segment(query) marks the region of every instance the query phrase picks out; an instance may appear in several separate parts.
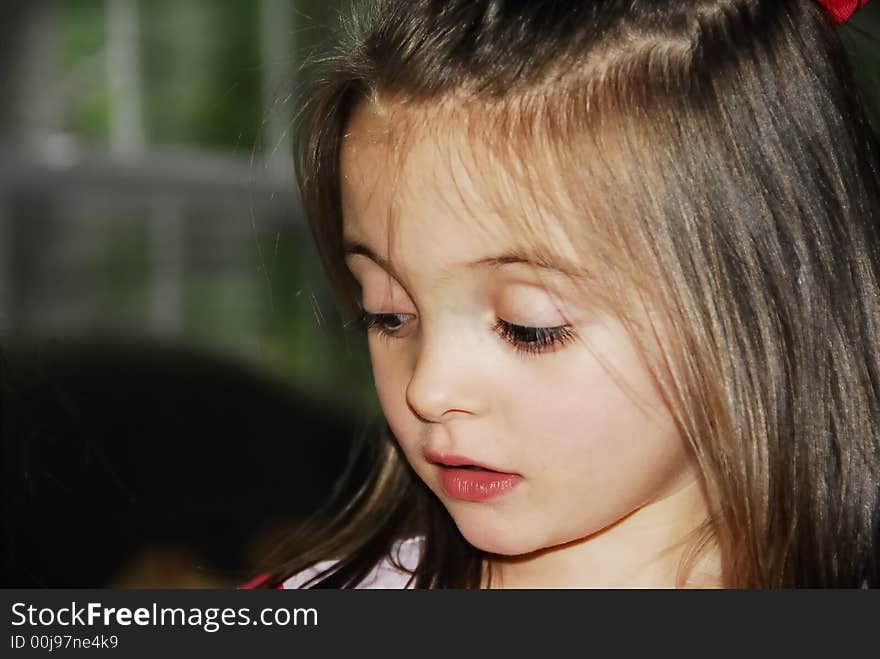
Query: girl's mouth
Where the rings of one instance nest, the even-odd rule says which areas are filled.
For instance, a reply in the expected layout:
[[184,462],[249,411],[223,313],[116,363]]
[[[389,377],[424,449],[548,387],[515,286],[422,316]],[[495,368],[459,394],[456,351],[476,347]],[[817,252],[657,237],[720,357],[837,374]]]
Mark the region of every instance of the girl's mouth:
[[440,482],[445,493],[451,498],[470,502],[480,502],[499,497],[515,488],[523,478],[520,474],[502,471],[491,466],[463,456],[442,454],[428,450],[425,454],[426,459],[438,469]]
[[438,464],[440,480],[443,489],[448,496],[455,499],[471,502],[481,502],[500,497],[516,487],[524,478],[517,474],[499,472],[472,465],[464,465],[450,466]]

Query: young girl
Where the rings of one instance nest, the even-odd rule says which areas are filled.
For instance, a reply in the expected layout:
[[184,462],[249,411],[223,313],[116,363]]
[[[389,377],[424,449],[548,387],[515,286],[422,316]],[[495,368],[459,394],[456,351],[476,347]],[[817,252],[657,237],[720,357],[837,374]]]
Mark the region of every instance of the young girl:
[[860,587],[880,584],[880,347],[878,334],[880,167],[877,142],[858,97],[836,29],[860,3],[810,0],[384,0],[368,3],[347,44],[316,83],[304,124],[299,173],[303,202],[326,269],[346,308],[364,322],[384,422],[361,462],[372,467],[352,501],[336,503],[334,522],[290,538],[258,584],[264,587]]

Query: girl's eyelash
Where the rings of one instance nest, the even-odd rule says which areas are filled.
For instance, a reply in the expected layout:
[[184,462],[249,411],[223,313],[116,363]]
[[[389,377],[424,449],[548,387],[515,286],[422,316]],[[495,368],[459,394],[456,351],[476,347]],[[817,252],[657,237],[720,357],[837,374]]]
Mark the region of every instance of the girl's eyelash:
[[494,325],[495,331],[514,347],[517,352],[530,355],[543,353],[567,344],[574,338],[574,333],[570,326],[564,326],[544,328],[536,328],[511,324],[499,318]]
[[[519,353],[531,355],[543,353],[566,344],[574,338],[574,333],[570,326],[539,328],[515,325],[498,318],[493,327],[494,331],[498,334]],[[362,312],[359,320],[364,331],[376,331],[382,340],[389,340],[396,337],[397,333],[406,322],[405,317],[410,314],[376,313]],[[393,327],[389,330],[388,323],[389,319],[397,321]]]
[[389,329],[387,325],[387,318],[399,319],[405,314],[373,313],[362,311],[359,320],[361,328],[367,332],[375,330],[382,340],[387,340],[395,337],[396,332],[402,327],[403,323],[401,321],[396,329]]

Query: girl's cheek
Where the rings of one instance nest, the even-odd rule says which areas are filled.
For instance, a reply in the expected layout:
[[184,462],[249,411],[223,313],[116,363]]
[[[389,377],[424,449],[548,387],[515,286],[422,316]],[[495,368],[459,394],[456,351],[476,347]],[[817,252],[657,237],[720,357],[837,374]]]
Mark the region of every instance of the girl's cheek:
[[406,389],[409,379],[406,364],[398,357],[394,357],[385,353],[386,347],[380,346],[376,351],[371,350],[371,359],[375,386],[382,410],[392,430],[400,442],[405,444],[408,437],[413,434],[409,426],[417,422],[412,416],[406,401]]
[[570,392],[561,400],[555,400],[551,397],[531,401],[526,413],[531,412],[531,425],[536,426],[535,441],[542,448],[540,454],[546,463],[575,465],[586,462],[598,466],[603,455],[607,455],[613,446],[613,441],[616,434],[614,421],[604,399],[589,395],[589,388],[585,387],[578,393]]
[[371,361],[375,386],[384,410],[391,403],[392,397],[395,396],[394,392],[398,389],[397,382],[400,376],[395,374],[395,370],[392,363],[387,356],[380,353],[385,349],[380,347],[378,350],[371,350]]
[[[532,427],[536,436],[543,438],[543,450],[547,460],[594,465],[597,469],[640,437],[651,431],[651,421],[637,403],[633,395],[646,404],[651,398],[651,390],[641,367],[625,336],[613,331],[594,331],[590,337],[592,351],[581,344],[573,346],[564,359],[553,362],[558,366],[542,376],[540,382],[534,382],[528,397],[520,397],[517,414],[519,427]],[[600,355],[604,364],[595,356]]]

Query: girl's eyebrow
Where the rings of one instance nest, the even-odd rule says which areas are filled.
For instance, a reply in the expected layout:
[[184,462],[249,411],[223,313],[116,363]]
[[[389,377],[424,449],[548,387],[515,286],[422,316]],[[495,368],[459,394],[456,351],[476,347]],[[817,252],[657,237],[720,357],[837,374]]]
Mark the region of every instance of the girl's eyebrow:
[[[573,279],[584,279],[585,275],[569,264],[549,261],[540,257],[516,250],[512,250],[499,255],[481,258],[472,262],[463,264],[459,267],[472,269],[481,266],[498,267],[511,264],[524,264],[561,274]],[[357,241],[345,240],[344,245],[344,255],[362,255],[372,260],[394,277],[400,279],[389,260],[376,254],[370,247]]]

